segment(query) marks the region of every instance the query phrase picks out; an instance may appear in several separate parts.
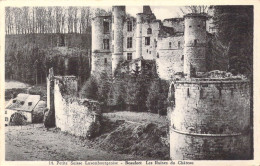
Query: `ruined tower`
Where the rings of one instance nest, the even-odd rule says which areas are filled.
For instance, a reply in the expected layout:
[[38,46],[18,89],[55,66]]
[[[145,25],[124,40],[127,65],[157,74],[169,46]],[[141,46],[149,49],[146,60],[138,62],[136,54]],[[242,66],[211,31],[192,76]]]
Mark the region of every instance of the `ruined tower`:
[[111,58],[111,16],[98,16],[92,19],[92,51],[91,74],[97,74],[101,72],[105,72],[109,74],[111,74],[111,65],[112,67]]
[[189,76],[193,74],[201,72],[206,72],[206,50],[207,40],[206,25],[206,21],[207,17],[204,15],[195,13],[191,13],[184,16],[184,22],[185,27],[184,34],[184,42],[185,40],[184,49],[184,74],[186,74],[188,78]]
[[112,9],[112,73],[114,73],[119,63],[119,62],[123,60],[123,29],[125,17],[125,6],[113,6]]
[[136,16],[136,55],[135,59],[142,57],[142,27],[143,13],[138,13]]
[[171,94],[175,94],[171,98],[173,105],[171,115],[170,140],[170,155],[173,160],[218,160],[247,159],[251,159],[251,142],[250,129],[251,125],[250,118],[250,85],[248,80],[242,76],[234,76],[230,73],[222,71],[215,71],[207,72],[206,65],[206,56],[205,52],[206,48],[206,16],[201,14],[189,14],[184,16],[185,22],[184,71],[186,77],[172,82],[170,90]]

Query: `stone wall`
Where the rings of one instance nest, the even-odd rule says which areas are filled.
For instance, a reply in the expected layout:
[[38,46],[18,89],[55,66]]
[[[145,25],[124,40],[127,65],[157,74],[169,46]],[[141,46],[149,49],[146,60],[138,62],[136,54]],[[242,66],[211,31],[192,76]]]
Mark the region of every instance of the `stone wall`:
[[92,74],[97,75],[97,76],[101,74],[100,73],[104,72],[108,74],[109,75],[113,74],[112,73],[112,54],[110,53],[94,53],[92,56],[92,71],[91,69]]
[[171,86],[171,92],[174,92],[175,107],[171,115],[171,143],[171,155],[172,159],[232,159],[235,157],[242,159],[248,159],[250,154],[250,93],[249,82],[245,80],[229,79],[194,79],[189,80],[177,81]]
[[[183,36],[175,36],[173,37],[159,38],[158,41],[158,47],[156,61],[157,67],[157,71],[161,79],[169,80],[170,79],[174,76],[175,73],[179,72],[183,72],[183,65],[184,61],[183,48],[184,40]],[[178,44],[179,42],[180,44],[180,45]]]
[[[59,79],[55,79],[54,89],[54,93],[55,113],[56,127],[61,129],[61,131],[70,133],[71,134],[78,136],[86,137],[90,137],[98,133],[99,132],[100,124],[100,106],[98,102],[86,99],[80,99],[78,98],[65,95],[62,89],[63,89],[64,83]],[[72,87],[71,89],[77,90]]]

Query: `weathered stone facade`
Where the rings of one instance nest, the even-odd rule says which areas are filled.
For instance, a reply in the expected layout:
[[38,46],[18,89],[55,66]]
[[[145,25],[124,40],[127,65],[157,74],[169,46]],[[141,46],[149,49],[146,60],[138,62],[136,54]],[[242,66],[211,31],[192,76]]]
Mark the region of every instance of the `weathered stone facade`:
[[53,111],[53,115],[55,122],[56,127],[60,129],[65,132],[78,136],[87,137],[91,137],[99,133],[100,127],[100,121],[101,111],[100,104],[96,101],[91,100],[87,99],[82,99],[77,97],[78,89],[78,79],[74,76],[57,76],[51,75],[48,80],[54,80],[52,82],[48,81],[47,84],[47,94],[48,108]]
[[171,115],[171,155],[172,159],[250,159],[250,92],[249,83],[247,80],[239,79],[224,79],[202,78],[193,78],[174,82],[171,91],[174,92],[175,98],[175,107]]
[[[156,19],[156,16],[152,12],[149,6],[143,6],[143,13],[138,13],[135,18],[126,16],[124,6],[114,6],[112,9],[112,16],[102,16],[94,18],[92,22],[92,74],[102,71],[108,72],[114,74],[115,70],[122,61],[142,58],[145,60],[156,60],[158,73],[161,79],[169,80],[173,77],[175,73],[182,72],[187,68],[183,68],[184,60],[184,50],[191,58],[192,61],[196,61],[198,63],[193,68],[201,70],[201,61],[205,64],[207,44],[208,44],[206,26],[206,16],[201,16],[192,20],[188,15],[183,18],[176,18],[166,19],[162,21]],[[191,39],[193,43],[195,39],[199,42],[196,46],[196,50],[190,47]],[[189,55],[190,54],[197,54],[198,51],[204,59],[200,60],[200,57],[197,58]],[[108,69],[109,64],[105,63],[105,58],[111,59],[111,65]],[[95,62],[100,60],[104,62],[103,64]],[[183,31],[191,32],[186,35]],[[190,28],[188,24],[195,25]],[[107,42],[109,43],[109,47],[107,47]],[[185,45],[184,46],[185,40],[187,40]],[[188,62],[184,64],[189,64]],[[106,66],[105,68],[101,66]]]

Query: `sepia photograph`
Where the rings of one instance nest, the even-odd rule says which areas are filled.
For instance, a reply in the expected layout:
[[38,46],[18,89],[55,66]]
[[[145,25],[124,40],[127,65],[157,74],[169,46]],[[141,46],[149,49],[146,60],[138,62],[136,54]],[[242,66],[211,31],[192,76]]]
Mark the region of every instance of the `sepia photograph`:
[[255,5],[167,5],[162,3],[161,5],[146,4],[133,6],[135,5],[78,5],[56,5],[27,5],[21,6],[5,5],[4,10],[4,47],[3,78],[1,95],[4,103],[1,107],[3,139],[3,153],[5,163],[12,161],[44,161],[48,165],[193,165],[199,160],[252,161],[256,159],[254,134],[258,132],[254,130],[254,88],[253,58],[254,54],[254,29]]

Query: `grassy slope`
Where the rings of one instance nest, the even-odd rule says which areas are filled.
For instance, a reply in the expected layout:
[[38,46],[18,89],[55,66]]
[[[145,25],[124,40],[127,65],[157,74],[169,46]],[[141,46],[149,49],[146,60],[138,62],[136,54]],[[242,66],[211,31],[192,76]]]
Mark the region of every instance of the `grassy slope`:
[[165,116],[161,116],[154,114],[146,113],[126,112],[105,113],[104,115],[102,131],[100,136],[92,139],[92,146],[96,148],[100,148],[104,150],[111,151],[122,154],[128,154],[141,156],[160,160],[169,159],[169,150],[168,127],[168,122]]

